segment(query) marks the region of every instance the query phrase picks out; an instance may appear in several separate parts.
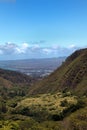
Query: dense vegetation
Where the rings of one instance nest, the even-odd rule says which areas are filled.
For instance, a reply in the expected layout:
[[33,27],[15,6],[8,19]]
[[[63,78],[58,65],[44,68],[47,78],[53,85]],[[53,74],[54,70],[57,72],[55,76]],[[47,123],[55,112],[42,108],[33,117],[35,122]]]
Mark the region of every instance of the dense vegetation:
[[[86,101],[87,101],[86,97],[83,97],[79,99],[78,97],[73,95],[69,92],[62,92],[64,93],[59,92],[61,93],[50,94],[52,93],[39,95],[35,97],[20,97],[16,96],[15,98],[9,100],[0,98],[1,103],[0,106],[0,130],[40,130],[65,130],[63,129],[68,130],[68,128],[74,130],[74,127],[78,128],[78,130],[85,130],[82,128],[87,128],[87,123],[86,125],[87,117],[87,106]],[[64,123],[67,123],[67,125],[65,129]],[[79,121],[79,125],[78,127],[78,123]],[[85,127],[84,125],[85,123]]]
[[[77,51],[74,53],[69,57],[67,59],[63,64],[62,66],[49,76],[33,85],[34,81],[32,78],[13,71],[4,70],[0,69],[0,130],[86,130],[87,128],[87,49]],[[42,93],[44,94],[39,94]]]
[[2,100],[1,98],[0,111],[0,130],[76,130],[85,130],[87,127],[87,103],[86,105],[87,100],[86,97],[83,97],[79,99],[78,97],[73,95],[69,92],[67,92],[65,93],[45,94],[39,95],[35,97],[29,97],[23,98],[17,97],[13,99],[7,100]]

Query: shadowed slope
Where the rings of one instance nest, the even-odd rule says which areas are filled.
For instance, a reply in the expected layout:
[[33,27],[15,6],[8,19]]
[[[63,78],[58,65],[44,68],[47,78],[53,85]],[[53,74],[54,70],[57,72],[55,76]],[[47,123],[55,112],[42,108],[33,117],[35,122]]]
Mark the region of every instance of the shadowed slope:
[[34,79],[33,79],[29,76],[26,75],[18,72],[12,71],[1,69],[0,70],[0,94],[2,97],[7,99],[9,97],[21,96],[25,96],[27,93],[30,86],[34,81]]
[[8,70],[0,69],[0,77],[1,77],[12,82],[12,83],[19,84],[30,84],[33,80],[31,77],[26,75],[19,72],[13,71]]

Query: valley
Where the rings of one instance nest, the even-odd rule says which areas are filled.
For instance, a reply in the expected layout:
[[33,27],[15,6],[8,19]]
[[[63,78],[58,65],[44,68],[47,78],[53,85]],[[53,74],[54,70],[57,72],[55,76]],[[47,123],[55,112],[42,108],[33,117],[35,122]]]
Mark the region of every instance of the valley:
[[36,80],[39,78],[35,78],[20,72],[15,71],[7,69],[0,69],[0,130],[86,130],[87,128],[87,50],[86,48],[84,49],[78,50],[76,51],[72,54],[64,61],[60,67],[59,67],[53,72],[47,76],[42,78],[41,80]]
[[17,71],[25,74],[35,78],[43,78],[45,76],[49,75],[51,73],[61,65],[63,61],[64,62],[66,58],[67,57],[58,57],[60,58],[55,58],[39,59],[33,59],[19,60],[15,60],[11,61],[13,60],[7,61],[0,61],[0,68],[5,69]]
[[0,130],[87,130],[87,0],[0,0]]

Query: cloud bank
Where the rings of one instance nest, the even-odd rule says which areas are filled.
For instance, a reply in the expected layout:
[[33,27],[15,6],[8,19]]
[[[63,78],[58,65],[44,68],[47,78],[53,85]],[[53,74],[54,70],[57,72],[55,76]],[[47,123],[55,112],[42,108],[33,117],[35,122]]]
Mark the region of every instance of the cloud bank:
[[0,58],[4,60],[5,59],[20,59],[27,58],[25,59],[32,58],[43,58],[54,57],[67,56],[69,55],[76,50],[80,48],[78,47],[73,44],[66,47],[62,47],[58,45],[53,45],[49,47],[44,47],[40,44],[36,43],[32,44],[26,43],[19,44],[8,42],[4,44],[1,44],[0,47]]

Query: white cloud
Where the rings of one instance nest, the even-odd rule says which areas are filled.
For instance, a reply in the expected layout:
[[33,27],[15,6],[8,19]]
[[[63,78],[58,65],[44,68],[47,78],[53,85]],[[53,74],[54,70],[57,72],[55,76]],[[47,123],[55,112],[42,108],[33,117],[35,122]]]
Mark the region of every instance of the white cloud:
[[52,46],[53,50],[57,50],[61,48],[60,47],[59,45],[54,45]]
[[15,53],[21,54],[22,53],[26,53],[26,52],[29,47],[28,43],[24,43],[20,46],[22,47],[18,46],[15,48]]
[[43,58],[48,57],[52,57],[67,56],[71,54],[71,53],[77,49],[80,49],[77,47],[73,44],[72,44],[67,47],[62,47],[56,44],[55,46],[55,44],[49,47],[43,47],[43,45],[34,43],[33,44],[31,43],[27,44],[29,43],[24,43],[20,44],[8,42],[7,43],[0,45],[0,56],[2,56],[6,57],[7,55],[11,57],[12,57],[13,54],[15,56],[13,57],[18,57],[23,58],[23,56],[27,58],[36,58],[36,57],[38,58],[45,57]]
[[0,50],[0,54],[3,54],[3,52],[4,51]]
[[15,54],[18,53],[16,54],[26,53],[26,52],[29,47],[28,43],[24,43],[20,45],[15,44],[15,43],[8,42],[2,45],[0,45],[0,54],[3,54],[1,53],[6,54]]
[[16,48],[17,45],[13,43],[7,43],[9,42],[5,43],[4,45],[0,45],[0,49],[3,54],[12,54],[13,53],[15,48]]
[[19,54],[24,53],[24,51],[17,47],[15,49],[15,53]]
[[76,45],[72,44],[67,47],[70,49],[76,48]]
[[48,54],[52,53],[52,49],[48,48],[45,48],[41,50],[46,54]]
[[29,44],[27,43],[23,43],[22,46],[23,49],[27,49],[29,46]]
[[40,45],[36,44],[35,43],[32,47],[31,45],[31,49],[34,51],[35,50],[39,50],[41,48]]

